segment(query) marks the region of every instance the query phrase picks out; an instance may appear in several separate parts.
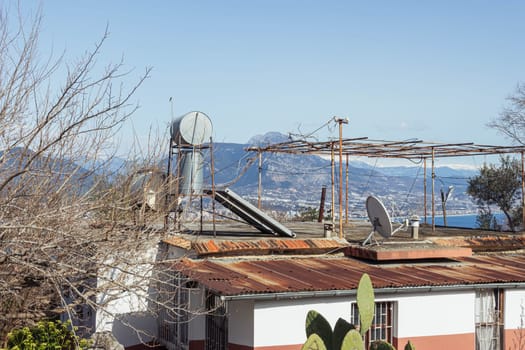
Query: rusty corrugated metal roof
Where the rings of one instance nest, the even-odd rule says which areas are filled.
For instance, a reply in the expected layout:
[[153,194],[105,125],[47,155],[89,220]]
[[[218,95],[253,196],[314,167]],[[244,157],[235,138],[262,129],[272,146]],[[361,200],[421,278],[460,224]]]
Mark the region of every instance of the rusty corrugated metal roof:
[[214,240],[198,241],[193,243],[192,247],[199,256],[222,255],[238,255],[247,254],[256,255],[282,253],[307,254],[319,254],[337,250],[349,246],[348,241],[337,239],[285,239],[271,238],[273,239],[243,240]]
[[361,275],[366,272],[370,275],[375,288],[398,288],[464,285],[498,283],[518,283],[525,282],[525,255],[510,255],[508,256],[480,256],[459,258],[455,261],[445,262],[375,265],[345,257],[322,257],[267,259],[211,259],[199,260],[183,259],[174,265],[175,269],[180,270],[190,278],[197,281],[219,295],[232,296],[251,294],[343,290],[356,290]]

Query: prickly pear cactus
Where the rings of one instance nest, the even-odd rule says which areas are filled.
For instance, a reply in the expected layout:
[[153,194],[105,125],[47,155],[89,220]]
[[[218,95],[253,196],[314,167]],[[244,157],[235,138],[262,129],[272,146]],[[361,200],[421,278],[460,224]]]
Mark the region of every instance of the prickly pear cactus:
[[375,305],[374,293],[372,283],[370,278],[368,274],[364,273],[361,278],[358,286],[357,293],[357,302],[361,325],[360,326],[360,333],[362,337],[367,332],[371,325],[374,317]]
[[350,330],[355,329],[354,325],[341,318],[339,318],[336,323],[334,327],[332,342],[333,348],[338,350],[342,348],[341,347],[343,340],[346,335]]
[[410,339],[405,346],[404,349],[405,350],[415,350],[415,346],[410,342]]
[[370,344],[369,350],[397,350],[391,344],[385,341],[379,340],[377,341],[375,341]]
[[307,315],[306,320],[306,334],[308,339],[313,334],[317,334],[323,342],[326,349],[332,349],[332,329],[329,323],[321,314],[314,310],[310,310]]
[[320,336],[314,333],[309,336],[307,340],[303,345],[301,349],[302,350],[328,350]]
[[340,349],[343,350],[365,350],[365,349],[362,337],[359,332],[354,329],[348,332],[344,338]]

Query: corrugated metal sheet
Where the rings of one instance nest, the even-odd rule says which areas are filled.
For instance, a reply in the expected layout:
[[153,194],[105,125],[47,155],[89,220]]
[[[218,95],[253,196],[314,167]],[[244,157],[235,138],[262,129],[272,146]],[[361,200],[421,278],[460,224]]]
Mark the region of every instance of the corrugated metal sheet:
[[498,283],[510,283],[525,282],[525,255],[513,255],[511,256],[480,256],[461,258],[454,262],[417,263],[388,265],[373,265],[347,257],[319,257],[268,259],[229,259],[197,260],[183,259],[173,267],[220,295],[229,296],[249,294],[318,291],[341,290],[356,290],[361,275],[366,272],[370,275],[375,288],[425,287]]
[[337,239],[275,239],[245,240],[214,240],[198,241],[193,243],[192,247],[199,256],[222,255],[229,255],[254,254],[258,255],[272,253],[290,253],[299,254],[310,253],[322,253],[331,251],[346,247],[349,245],[346,241]]

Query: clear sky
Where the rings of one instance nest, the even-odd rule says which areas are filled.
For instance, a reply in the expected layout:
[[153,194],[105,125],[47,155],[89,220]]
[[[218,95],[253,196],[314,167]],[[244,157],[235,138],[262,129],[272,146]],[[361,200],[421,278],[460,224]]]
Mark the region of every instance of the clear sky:
[[[41,45],[59,51],[65,48],[67,57],[74,58],[93,46],[108,25],[110,36],[105,45],[100,64],[124,58],[127,68],[134,68],[131,77],[139,75],[146,67],[154,68],[150,77],[135,95],[141,107],[133,117],[133,126],[140,138],[152,124],[166,129],[172,118],[169,98],[173,98],[174,117],[197,109],[209,115],[214,124],[214,141],[244,143],[252,136],[270,131],[306,133],[318,128],[334,116],[347,117],[350,122],[344,129],[344,137],[368,137],[372,139],[399,140],[418,138],[426,141],[465,142],[502,145],[511,143],[485,125],[499,114],[518,82],[525,81],[525,1],[289,1],[283,0],[247,1],[50,1],[20,3],[26,10],[42,6],[43,19]],[[324,128],[319,137],[337,136],[337,128]]]

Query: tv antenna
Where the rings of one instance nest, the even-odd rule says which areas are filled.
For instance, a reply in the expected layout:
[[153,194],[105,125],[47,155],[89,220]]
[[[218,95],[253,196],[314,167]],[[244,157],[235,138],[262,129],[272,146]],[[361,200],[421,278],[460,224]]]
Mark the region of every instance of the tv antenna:
[[[384,238],[389,238],[397,232],[408,227],[408,219],[406,219],[402,225],[394,230],[392,224],[390,217],[387,210],[383,204],[377,197],[373,196],[369,196],[366,201],[366,207],[368,215],[370,221],[373,226],[373,229],[367,237],[362,244],[363,246],[369,243],[373,237],[374,233],[378,233]],[[378,242],[374,239],[375,243],[378,244]]]

